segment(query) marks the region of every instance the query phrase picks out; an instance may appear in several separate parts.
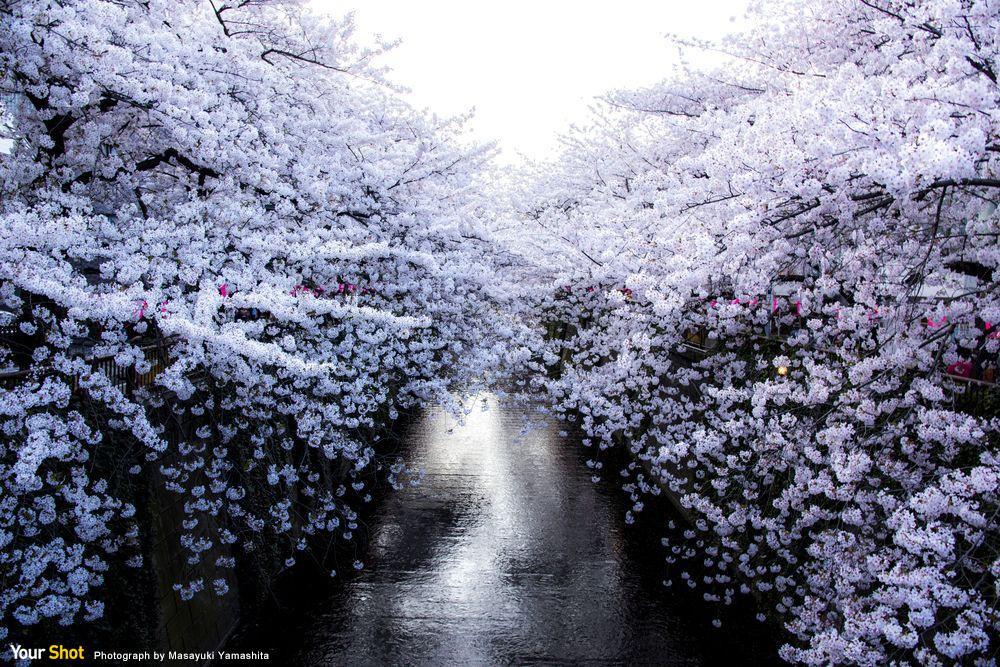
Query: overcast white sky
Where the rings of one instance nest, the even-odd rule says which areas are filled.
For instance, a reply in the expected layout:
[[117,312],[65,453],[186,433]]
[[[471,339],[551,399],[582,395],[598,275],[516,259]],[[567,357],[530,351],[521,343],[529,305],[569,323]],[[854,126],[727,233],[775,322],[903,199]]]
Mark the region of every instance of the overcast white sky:
[[741,23],[748,0],[624,0],[601,2],[582,0],[508,0],[501,2],[478,0],[312,0],[315,7],[338,15],[355,10],[360,36],[376,34],[404,41],[387,59],[394,71],[393,80],[412,89],[412,102],[442,114],[456,114],[475,108],[476,116],[471,127],[479,138],[498,141],[505,161],[517,161],[519,153],[534,158],[547,158],[558,144],[556,136],[572,122],[584,120],[591,101],[608,90],[652,84],[668,75],[678,53],[663,37],[667,33],[703,38],[719,38]]

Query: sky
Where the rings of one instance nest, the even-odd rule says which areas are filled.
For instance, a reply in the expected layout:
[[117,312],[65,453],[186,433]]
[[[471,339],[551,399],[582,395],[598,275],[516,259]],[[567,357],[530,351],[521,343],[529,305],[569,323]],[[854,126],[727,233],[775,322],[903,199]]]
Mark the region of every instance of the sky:
[[623,0],[600,2],[589,0],[507,0],[503,3],[481,0],[311,0],[315,8],[338,15],[354,10],[360,39],[376,34],[403,42],[383,61],[393,69],[392,81],[410,88],[409,99],[417,106],[448,116],[476,110],[470,127],[476,140],[498,142],[503,162],[514,163],[525,157],[546,160],[558,147],[558,135],[575,122],[584,122],[595,98],[610,90],[643,86],[667,78],[678,59],[677,49],[664,38],[667,33],[704,39],[716,39],[741,25],[748,0]]

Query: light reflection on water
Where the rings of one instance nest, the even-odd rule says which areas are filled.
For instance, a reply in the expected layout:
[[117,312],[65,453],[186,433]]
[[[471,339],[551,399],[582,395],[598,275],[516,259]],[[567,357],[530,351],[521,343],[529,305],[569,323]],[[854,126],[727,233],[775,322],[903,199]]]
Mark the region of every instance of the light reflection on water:
[[521,436],[525,409],[499,406],[496,397],[487,396],[488,411],[473,410],[461,426],[444,412],[430,412],[413,425],[405,455],[410,466],[425,470],[419,487],[393,492],[373,518],[367,569],[334,593],[333,597],[297,620],[295,661],[301,664],[431,664],[438,665],[551,663],[692,664],[749,664],[759,650],[752,630],[711,629],[704,611],[689,613],[693,598],[673,596],[659,587],[661,555],[627,541],[618,500],[593,483],[577,452],[579,445],[559,435],[559,425],[549,422]]

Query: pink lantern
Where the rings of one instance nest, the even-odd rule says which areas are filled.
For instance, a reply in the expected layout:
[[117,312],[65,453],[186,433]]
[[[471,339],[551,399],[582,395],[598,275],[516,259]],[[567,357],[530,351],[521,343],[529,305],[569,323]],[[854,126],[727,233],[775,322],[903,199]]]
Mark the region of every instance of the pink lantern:
[[972,364],[969,362],[964,360],[960,360],[949,365],[946,369],[948,374],[967,378],[971,376],[972,372]]

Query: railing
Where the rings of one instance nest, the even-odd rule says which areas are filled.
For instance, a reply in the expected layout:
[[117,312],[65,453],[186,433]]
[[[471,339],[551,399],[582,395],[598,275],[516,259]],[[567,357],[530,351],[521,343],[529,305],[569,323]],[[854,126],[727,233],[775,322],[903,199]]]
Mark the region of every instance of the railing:
[[[103,373],[115,387],[125,393],[153,385],[157,376],[170,364],[167,352],[167,344],[173,340],[161,338],[140,348],[146,361],[150,366],[149,370],[143,373],[137,372],[134,366],[127,366],[116,363],[114,356],[96,357],[92,356],[87,359],[94,371]],[[31,368],[0,372],[0,387],[8,389],[31,374],[35,370]],[[79,378],[73,378],[72,387],[74,394],[79,390]]]

